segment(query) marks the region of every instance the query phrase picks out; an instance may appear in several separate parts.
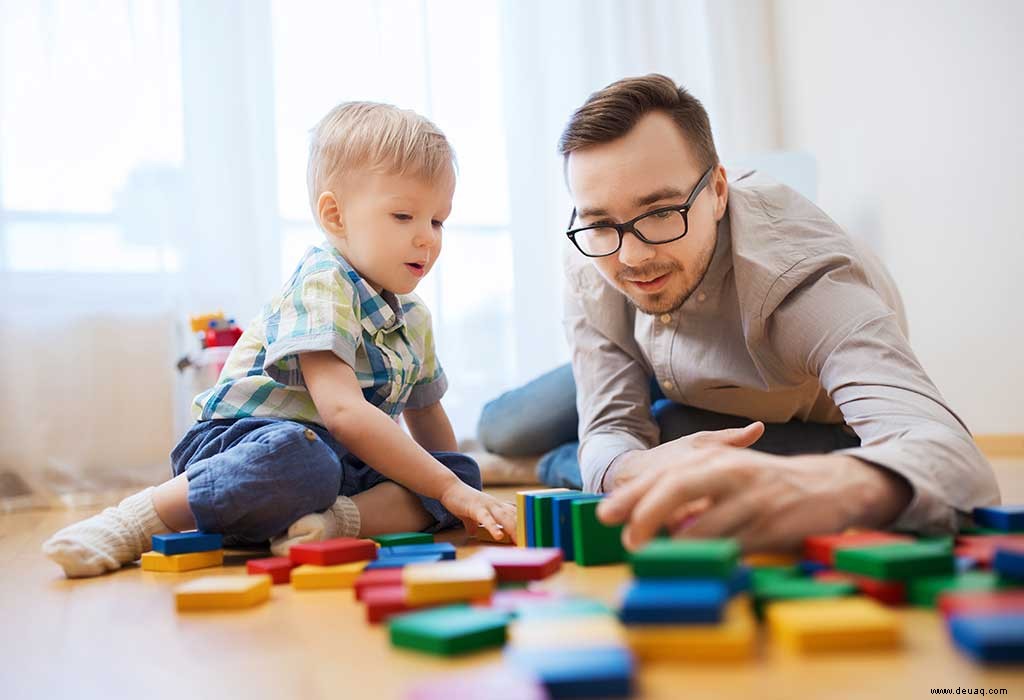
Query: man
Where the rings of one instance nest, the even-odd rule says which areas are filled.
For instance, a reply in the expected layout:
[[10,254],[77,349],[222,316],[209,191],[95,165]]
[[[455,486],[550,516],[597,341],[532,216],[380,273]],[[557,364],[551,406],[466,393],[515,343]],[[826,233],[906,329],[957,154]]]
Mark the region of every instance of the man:
[[[1000,500],[994,475],[962,422],[946,404],[909,347],[901,300],[886,271],[812,204],[784,186],[748,173],[730,185],[716,152],[707,115],[700,102],[662,75],[621,80],[592,95],[570,120],[559,143],[575,208],[566,237],[575,249],[567,264],[566,326],[570,342],[579,422],[579,468],[584,489],[611,493],[598,510],[605,522],[625,522],[624,543],[636,549],[663,527],[692,537],[736,537],[747,551],[794,547],[807,535],[854,527],[906,529],[925,533],[954,532],[959,515]],[[535,393],[566,377],[555,373],[538,384],[495,402],[482,418],[482,437],[490,430],[493,417],[523,405]],[[651,407],[651,379],[667,400]]]

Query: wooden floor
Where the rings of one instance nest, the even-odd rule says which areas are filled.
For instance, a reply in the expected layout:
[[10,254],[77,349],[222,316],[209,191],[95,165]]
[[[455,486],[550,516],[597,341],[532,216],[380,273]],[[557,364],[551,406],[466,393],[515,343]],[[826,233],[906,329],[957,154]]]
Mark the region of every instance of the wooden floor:
[[[450,661],[390,648],[383,627],[367,625],[350,591],[296,591],[277,585],[270,602],[253,610],[228,613],[179,614],[174,611],[172,589],[177,583],[215,570],[178,574],[144,572],[134,567],[97,579],[70,581],[38,552],[42,541],[60,527],[88,515],[90,511],[32,511],[0,516],[0,558],[4,563],[0,587],[0,698],[249,698],[400,698],[417,680],[499,661],[497,650]],[[953,650],[937,613],[909,608],[899,613],[905,621],[906,649],[899,653],[867,653],[808,658],[789,656],[763,638],[757,660],[745,663],[644,665],[639,674],[640,698],[718,697],[723,698],[925,698],[932,688],[1008,689],[1007,697],[1024,697],[1024,671],[983,668]],[[626,565],[582,569],[570,564],[544,584],[552,589],[593,596],[614,604],[619,586],[630,577]],[[1024,460],[994,460],[1006,503],[1024,503]],[[460,546],[460,556],[471,551],[462,532],[446,537]],[[224,569],[242,572],[241,558]],[[494,492],[510,497],[512,488]]]

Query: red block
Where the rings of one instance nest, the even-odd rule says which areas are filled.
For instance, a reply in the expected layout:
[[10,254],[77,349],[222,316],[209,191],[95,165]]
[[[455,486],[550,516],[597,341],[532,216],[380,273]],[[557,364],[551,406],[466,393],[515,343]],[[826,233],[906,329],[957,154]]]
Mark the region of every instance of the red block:
[[376,569],[363,572],[356,580],[354,586],[355,596],[356,600],[363,600],[363,594],[369,589],[382,586],[400,586],[402,582],[403,568],[398,567],[394,568]]
[[487,560],[494,568],[499,582],[531,581],[543,579],[555,573],[562,567],[563,555],[560,548],[526,548],[490,547],[481,550],[472,557]]
[[289,552],[289,558],[296,564],[311,564],[323,566],[327,566],[360,561],[373,560],[377,558],[377,548],[376,543],[369,539],[339,538],[318,542],[306,543],[292,546]]
[[877,531],[861,532],[814,536],[806,538],[804,544],[804,559],[809,559],[828,566],[834,566],[834,553],[838,549],[871,546],[916,541],[912,537]]
[[996,592],[969,591],[945,593],[939,596],[937,603],[939,609],[946,618],[956,614],[983,614],[996,612],[1009,613],[1015,613],[1024,612],[1024,590],[1009,590]]
[[290,577],[291,571],[296,565],[289,558],[283,557],[271,557],[269,558],[254,559],[247,561],[247,573],[251,575],[258,574],[269,574],[274,584],[286,584],[290,582]]
[[886,581],[844,572],[832,571],[822,571],[814,574],[814,579],[825,582],[851,582],[855,584],[860,592],[885,604],[894,606],[906,604],[906,586],[904,582],[896,581]]
[[414,610],[437,607],[433,605],[419,606],[411,606],[405,602],[405,590],[403,586],[376,586],[365,589],[362,600],[366,606],[367,616],[367,621],[373,625],[384,621],[394,615]]
[[955,556],[966,556],[975,560],[980,568],[990,569],[997,548],[1005,546],[1016,547],[1024,547],[1024,535],[962,535],[957,537],[957,544],[954,550]]

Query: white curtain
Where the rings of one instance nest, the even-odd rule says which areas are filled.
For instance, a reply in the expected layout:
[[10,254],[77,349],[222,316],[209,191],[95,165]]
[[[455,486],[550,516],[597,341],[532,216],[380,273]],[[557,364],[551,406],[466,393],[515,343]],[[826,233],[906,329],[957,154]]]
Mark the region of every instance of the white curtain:
[[[0,367],[0,496],[7,507],[97,490],[133,487],[167,477],[169,450],[189,424],[188,405],[199,381],[174,369],[176,360],[196,347],[184,321],[191,314],[222,309],[244,325],[286,278],[305,246],[320,238],[305,202],[304,166],[307,131],[334,103],[349,99],[383,100],[426,113],[448,133],[459,155],[460,179],[441,262],[419,291],[434,311],[441,356],[453,385],[445,401],[460,437],[471,437],[483,401],[566,360],[560,317],[561,257],[568,249],[562,232],[570,210],[555,142],[569,115],[589,93],[620,77],[656,71],[672,75],[706,103],[723,151],[772,148],[776,130],[764,2],[538,0],[329,2],[238,0],[0,2],[0,324],[7,359]],[[762,97],[751,112],[734,86],[741,77]],[[757,70],[750,74],[739,51],[756,54]]]

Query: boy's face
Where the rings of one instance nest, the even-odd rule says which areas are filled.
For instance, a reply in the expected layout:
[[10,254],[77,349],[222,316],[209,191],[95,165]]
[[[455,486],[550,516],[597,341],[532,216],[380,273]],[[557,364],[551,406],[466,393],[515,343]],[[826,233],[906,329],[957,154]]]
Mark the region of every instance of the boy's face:
[[369,172],[362,172],[346,177],[334,193],[322,193],[319,203],[321,223],[328,236],[349,262],[376,291],[387,290],[397,294],[411,293],[433,266],[440,254],[442,245],[442,225],[450,213],[455,183],[454,172],[433,181],[407,175],[393,175]]
[[[684,136],[667,114],[654,112],[641,118],[627,134],[613,141],[572,151],[568,160],[568,182],[578,214],[575,228],[606,222],[621,223],[660,207],[682,204],[704,174]],[[723,216],[727,201],[727,187],[724,169],[718,166],[711,182],[696,198],[688,215],[688,231],[685,237],[665,244],[651,245],[628,233],[623,237],[621,249],[616,254],[590,259],[601,274],[643,312],[657,314],[673,311],[683,304],[700,282],[709,265],[715,245],[717,221]]]

